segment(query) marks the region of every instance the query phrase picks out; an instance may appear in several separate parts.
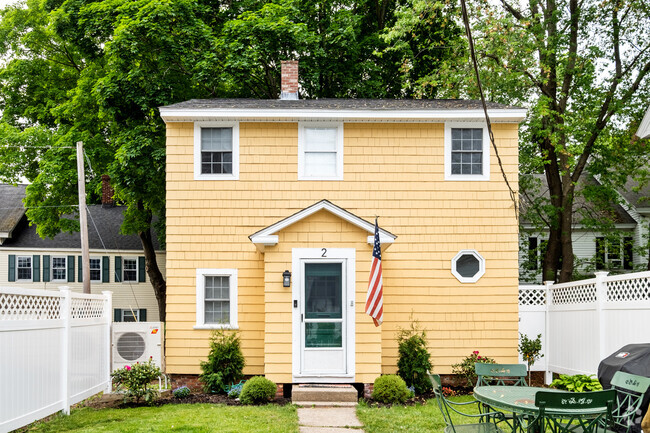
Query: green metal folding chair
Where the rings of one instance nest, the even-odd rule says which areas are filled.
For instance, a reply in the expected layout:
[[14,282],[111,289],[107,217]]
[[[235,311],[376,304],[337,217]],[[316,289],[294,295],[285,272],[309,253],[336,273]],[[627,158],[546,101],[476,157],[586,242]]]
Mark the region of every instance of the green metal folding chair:
[[527,376],[527,367],[523,364],[501,364],[475,363],[475,371],[478,378],[476,386],[502,385],[503,386],[511,385],[516,386],[527,386],[526,378]]
[[[478,401],[462,402],[454,402],[449,400],[444,396],[439,375],[429,374],[433,386],[433,390],[440,410],[443,416],[446,426],[443,433],[504,433],[496,424],[504,419],[504,413],[496,411],[488,413],[474,414],[470,414],[462,412],[458,408],[480,403]],[[454,424],[452,417],[453,413],[470,418],[474,418],[479,422],[468,424]]]
[[539,408],[539,414],[528,426],[528,432],[565,433],[606,433],[606,427],[612,424],[612,415],[616,397],[616,390],[610,390],[578,393],[570,392],[551,392],[541,391],[536,393],[535,403]]
[[641,410],[640,410],[644,395],[650,386],[650,378],[636,375],[620,371],[614,374],[611,383],[611,387],[616,391],[617,397],[616,404],[613,410],[613,429],[619,433],[629,433],[635,422],[635,418],[639,418],[635,424],[640,424]]

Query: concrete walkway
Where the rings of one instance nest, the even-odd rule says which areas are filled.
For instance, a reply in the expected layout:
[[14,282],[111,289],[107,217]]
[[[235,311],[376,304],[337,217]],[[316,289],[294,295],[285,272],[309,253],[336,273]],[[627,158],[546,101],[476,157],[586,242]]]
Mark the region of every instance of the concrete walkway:
[[316,408],[298,408],[298,416],[300,429],[300,433],[363,433],[362,426],[356,415],[356,407],[318,407]]

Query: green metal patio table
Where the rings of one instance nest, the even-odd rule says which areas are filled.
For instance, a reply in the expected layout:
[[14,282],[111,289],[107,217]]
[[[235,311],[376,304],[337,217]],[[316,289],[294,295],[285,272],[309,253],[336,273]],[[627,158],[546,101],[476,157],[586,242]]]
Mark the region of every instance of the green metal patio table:
[[[535,396],[538,391],[558,391],[553,389],[539,387],[517,386],[480,386],[474,388],[474,397],[479,401],[495,409],[513,413],[513,432],[521,431],[525,430],[525,421],[534,419],[539,413],[539,408],[535,404]],[[590,410],[584,410],[580,412],[589,415],[592,411],[595,416],[602,411],[602,407]],[[559,410],[553,411],[554,414],[560,414],[565,413],[568,415],[575,412],[575,410]]]

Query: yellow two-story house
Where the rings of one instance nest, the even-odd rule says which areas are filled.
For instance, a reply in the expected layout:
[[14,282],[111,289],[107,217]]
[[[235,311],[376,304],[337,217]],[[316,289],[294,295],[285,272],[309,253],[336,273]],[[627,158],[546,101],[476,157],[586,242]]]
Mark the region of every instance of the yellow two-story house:
[[[480,102],[456,100],[300,100],[290,92],[281,100],[191,100],[159,109],[167,126],[167,302],[166,369],[171,374],[199,374],[199,362],[207,357],[211,329],[224,328],[239,330],[246,362],[245,375],[264,375],[279,384],[314,382],[341,383],[371,383],[381,374],[396,373],[397,353],[396,331],[416,320],[426,329],[435,373],[451,373],[451,366],[476,350],[501,362],[517,362],[518,322],[518,233],[515,204],[503,174],[516,191],[518,167],[518,126],[526,112],[516,107],[487,104],[501,167],[493,149]],[[383,269],[383,324],[378,328],[364,311],[373,249],[374,220],[378,215]]]

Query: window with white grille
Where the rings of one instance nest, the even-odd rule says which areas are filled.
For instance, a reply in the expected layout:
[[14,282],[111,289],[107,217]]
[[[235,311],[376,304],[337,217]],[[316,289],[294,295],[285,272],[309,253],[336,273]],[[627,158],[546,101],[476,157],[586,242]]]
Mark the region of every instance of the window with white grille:
[[32,256],[17,256],[17,277],[18,281],[32,281]]
[[197,269],[197,289],[196,328],[237,328],[237,269]]
[[67,257],[63,256],[60,257],[54,256],[51,258],[52,262],[51,268],[52,276],[52,281],[67,281]]
[[137,258],[124,258],[123,263],[123,282],[138,282],[138,262]]
[[490,153],[489,138],[485,124],[481,123],[447,122],[445,126],[444,140],[445,150],[445,180],[472,181],[484,181],[490,179],[490,165],[489,161]]
[[237,180],[239,176],[239,122],[195,122],[194,129],[194,180]]
[[102,280],[101,258],[93,258],[91,257],[89,261],[90,276],[90,280],[96,282],[101,282]]

